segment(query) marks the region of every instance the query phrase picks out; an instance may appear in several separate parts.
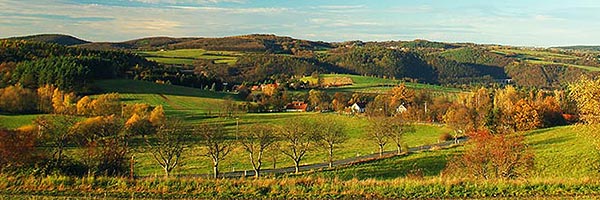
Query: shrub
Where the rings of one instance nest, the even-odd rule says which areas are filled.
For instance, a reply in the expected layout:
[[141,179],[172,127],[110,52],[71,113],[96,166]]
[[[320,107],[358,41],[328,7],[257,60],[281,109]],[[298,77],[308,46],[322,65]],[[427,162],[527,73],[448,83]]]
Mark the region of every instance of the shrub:
[[450,134],[451,133],[446,132],[444,133],[439,136],[439,140],[442,141],[449,141],[455,138]]

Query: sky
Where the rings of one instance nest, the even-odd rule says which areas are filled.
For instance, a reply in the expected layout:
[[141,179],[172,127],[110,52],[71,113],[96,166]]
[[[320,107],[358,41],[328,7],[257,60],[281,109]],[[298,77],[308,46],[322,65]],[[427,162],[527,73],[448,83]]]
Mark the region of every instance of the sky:
[[407,40],[422,39],[447,42],[474,42],[474,43],[545,47],[567,45],[600,45],[600,1],[594,0],[490,0],[486,1],[476,0],[325,0],[53,0],[0,0],[0,38],[45,33],[59,33],[72,35],[90,41],[124,41],[143,37],[158,36],[187,37],[218,37],[258,33],[280,35],[303,39],[333,42],[355,40],[372,41]]

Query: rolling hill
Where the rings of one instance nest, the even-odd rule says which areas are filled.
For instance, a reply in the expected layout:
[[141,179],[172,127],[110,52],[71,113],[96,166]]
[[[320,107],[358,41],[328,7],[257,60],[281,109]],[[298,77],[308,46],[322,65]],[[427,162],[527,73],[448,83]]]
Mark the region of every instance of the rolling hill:
[[60,34],[40,34],[38,35],[25,36],[19,37],[15,37],[9,38],[7,39],[18,40],[23,40],[41,42],[51,43],[68,46],[87,44],[91,42],[84,40],[83,40],[73,36]]
[[166,66],[185,66],[185,70],[193,70],[225,82],[261,82],[267,80],[307,76],[314,72],[325,73],[339,73],[400,79],[408,78],[424,83],[447,85],[491,84],[511,78],[515,84],[528,87],[556,88],[583,75],[593,77],[600,73],[600,58],[597,52],[580,50],[593,50],[595,46],[579,46],[552,48],[532,48],[490,45],[481,45],[469,43],[447,43],[423,40],[405,41],[366,42],[359,41],[337,42],[311,41],[282,36],[263,34],[255,34],[215,38],[193,37],[182,38],[164,37],[151,37],[119,42],[89,42],[67,35],[50,34],[10,38],[15,39],[59,44],[84,49],[129,51]]

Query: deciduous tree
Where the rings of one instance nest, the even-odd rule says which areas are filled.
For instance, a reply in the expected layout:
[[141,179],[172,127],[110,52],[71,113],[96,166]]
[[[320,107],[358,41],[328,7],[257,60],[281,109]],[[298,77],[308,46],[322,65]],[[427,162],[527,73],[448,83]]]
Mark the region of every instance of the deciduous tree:
[[265,125],[253,125],[247,130],[242,132],[240,136],[239,141],[246,152],[249,153],[250,161],[254,170],[256,178],[260,177],[260,172],[262,165],[263,154],[270,146],[276,142],[276,129],[271,126]]
[[157,129],[157,133],[152,137],[145,137],[145,141],[147,148],[146,150],[151,154],[154,159],[161,167],[165,173],[165,176],[168,177],[174,169],[180,165],[182,154],[187,147],[186,143],[189,138],[188,128],[179,121],[169,121],[168,123],[164,123]]
[[328,155],[328,159],[329,167],[333,167],[334,152],[335,148],[347,141],[349,137],[345,131],[344,132],[343,126],[334,120],[330,118],[326,118],[318,121],[314,126],[315,138],[318,144],[319,144],[327,149]]
[[200,139],[199,144],[207,150],[206,156],[210,158],[213,164],[214,179],[219,177],[219,165],[222,160],[229,154],[232,148],[232,141],[228,139],[226,134],[220,124],[201,124],[195,128],[194,132]]
[[310,127],[311,125],[304,121],[296,119],[288,121],[285,126],[280,128],[279,132],[279,136],[282,140],[279,146],[282,153],[290,158],[294,162],[295,172],[298,173],[301,160],[302,160],[312,145],[314,136],[312,132]]

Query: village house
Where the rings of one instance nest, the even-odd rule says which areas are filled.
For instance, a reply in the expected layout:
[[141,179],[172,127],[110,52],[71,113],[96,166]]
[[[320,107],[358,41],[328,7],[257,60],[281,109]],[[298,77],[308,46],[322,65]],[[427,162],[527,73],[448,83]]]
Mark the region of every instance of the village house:
[[368,103],[364,102],[357,102],[350,106],[351,111],[354,113],[363,113],[365,112],[366,104]]
[[285,111],[288,112],[305,112],[308,106],[308,104],[301,101],[294,101],[292,102],[287,104],[285,108]]
[[402,113],[406,112],[407,110],[407,108],[403,105],[401,105],[397,107],[396,112],[401,114]]

